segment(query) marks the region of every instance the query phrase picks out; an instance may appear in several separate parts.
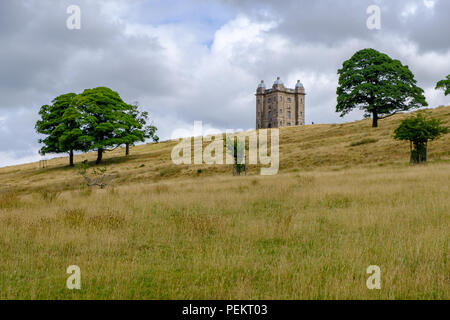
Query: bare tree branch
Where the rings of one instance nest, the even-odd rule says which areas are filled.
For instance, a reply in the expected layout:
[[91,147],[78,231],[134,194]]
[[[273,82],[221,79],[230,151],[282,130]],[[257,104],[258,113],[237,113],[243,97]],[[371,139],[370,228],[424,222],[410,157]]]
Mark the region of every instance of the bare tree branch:
[[379,117],[378,119],[380,120],[388,118],[398,113],[396,110],[394,113],[393,111],[393,113],[383,117]]

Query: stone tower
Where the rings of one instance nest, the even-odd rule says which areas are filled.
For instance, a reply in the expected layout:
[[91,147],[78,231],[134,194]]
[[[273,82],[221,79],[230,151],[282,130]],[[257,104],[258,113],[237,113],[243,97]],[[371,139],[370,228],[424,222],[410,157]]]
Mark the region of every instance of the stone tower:
[[263,79],[258,86],[256,94],[256,129],[275,128],[288,126],[305,125],[305,89],[299,79],[294,89],[285,88],[283,83],[278,76],[271,89],[266,89]]

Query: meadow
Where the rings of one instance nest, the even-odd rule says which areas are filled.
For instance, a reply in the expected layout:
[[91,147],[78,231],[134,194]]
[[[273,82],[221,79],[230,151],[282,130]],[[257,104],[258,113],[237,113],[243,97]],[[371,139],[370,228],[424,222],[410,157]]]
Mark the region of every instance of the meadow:
[[[112,181],[105,189],[88,188],[75,168],[67,168],[67,158],[49,159],[47,169],[36,163],[0,169],[0,299],[450,299],[449,241],[450,233],[450,134],[430,144],[428,165],[409,166],[409,144],[392,140],[392,131],[406,115],[397,115],[380,122],[380,128],[370,129],[370,120],[344,124],[284,128],[280,130],[280,174],[260,177],[258,167],[250,167],[247,176],[232,177],[230,166],[174,166],[170,160],[170,151],[177,142],[171,141],[134,147],[127,158],[120,149],[105,155],[107,171]],[[68,290],[66,286],[68,265],[77,265],[81,268],[82,290]],[[366,268],[377,264],[381,269],[381,290],[368,290]],[[450,106],[430,110],[432,116],[442,118],[450,125]],[[76,155],[76,162],[95,160],[95,154]]]

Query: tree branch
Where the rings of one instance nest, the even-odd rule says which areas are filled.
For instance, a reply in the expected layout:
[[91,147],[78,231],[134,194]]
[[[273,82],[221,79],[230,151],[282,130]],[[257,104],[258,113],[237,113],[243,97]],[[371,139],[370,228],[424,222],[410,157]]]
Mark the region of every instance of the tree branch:
[[107,152],[113,151],[122,145],[119,145],[114,148],[112,149],[106,149],[106,148],[102,150],[107,151],[109,151]]
[[396,110],[394,113],[388,115],[383,117],[379,117],[379,120],[385,119],[394,115],[398,113]]

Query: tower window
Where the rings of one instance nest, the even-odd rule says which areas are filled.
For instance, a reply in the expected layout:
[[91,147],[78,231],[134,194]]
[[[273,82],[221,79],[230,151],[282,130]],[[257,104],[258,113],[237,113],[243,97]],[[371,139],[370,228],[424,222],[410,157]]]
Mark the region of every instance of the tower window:
[[289,110],[287,113],[287,118],[290,119],[291,117],[291,113]]
[[271,120],[272,120],[272,114],[270,110],[268,113],[268,119]]

